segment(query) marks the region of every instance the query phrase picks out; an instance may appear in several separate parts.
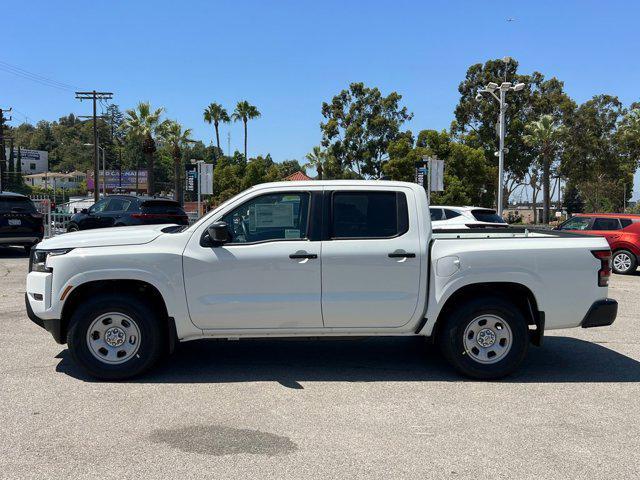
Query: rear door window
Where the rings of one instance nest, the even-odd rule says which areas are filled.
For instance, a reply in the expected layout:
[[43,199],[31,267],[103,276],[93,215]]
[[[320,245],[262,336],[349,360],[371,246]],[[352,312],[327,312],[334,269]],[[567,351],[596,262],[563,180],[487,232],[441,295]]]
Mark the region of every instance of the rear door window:
[[405,193],[397,192],[359,192],[334,192],[332,202],[332,218],[331,223],[332,231],[331,236],[335,239],[363,239],[390,238],[404,234],[408,231],[408,212]]
[[461,213],[455,211],[450,209],[443,209],[444,213],[445,216],[447,220],[461,216]]
[[604,231],[618,230],[621,229],[620,221],[616,218],[596,218],[593,223],[591,230]]
[[439,208],[430,208],[430,215],[431,221],[437,221],[444,220],[445,216],[443,210]]
[[621,224],[622,228],[625,228],[632,224],[634,222],[630,219],[624,218],[623,219],[619,219],[619,220]]
[[478,210],[472,210],[471,212],[473,216],[476,220],[481,222],[498,223],[506,223],[505,220],[494,211],[492,210],[482,210],[476,209]]

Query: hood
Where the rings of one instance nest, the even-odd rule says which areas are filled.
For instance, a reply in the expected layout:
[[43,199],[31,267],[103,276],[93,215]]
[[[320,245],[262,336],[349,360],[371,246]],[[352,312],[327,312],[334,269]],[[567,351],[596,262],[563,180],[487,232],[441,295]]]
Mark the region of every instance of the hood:
[[149,225],[118,227],[87,230],[67,233],[56,236],[45,240],[38,244],[36,248],[41,249],[74,248],[137,245],[148,243],[152,241],[162,234],[162,229],[173,224],[167,224],[165,225]]

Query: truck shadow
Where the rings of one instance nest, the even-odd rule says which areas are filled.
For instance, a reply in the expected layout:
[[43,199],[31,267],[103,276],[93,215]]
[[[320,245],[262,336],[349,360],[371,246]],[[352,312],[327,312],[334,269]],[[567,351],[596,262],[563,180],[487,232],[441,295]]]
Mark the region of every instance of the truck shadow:
[[2,246],[4,247],[0,247],[0,259],[15,258],[28,258],[29,256],[22,247],[6,247]]
[[[457,374],[440,356],[435,347],[426,345],[423,338],[385,337],[364,339],[281,340],[276,339],[244,340],[234,342],[202,340],[179,345],[177,350],[168,360],[148,374],[129,381],[140,383],[215,383],[276,381],[288,388],[302,389],[300,382],[314,381],[365,382],[400,381],[460,381],[465,379]],[[531,347],[528,355],[518,373],[501,381],[513,383],[564,382],[640,382],[640,362],[598,344],[573,338],[552,336],[546,337],[543,347]],[[86,381],[92,381],[68,357],[68,351],[64,350],[59,356],[61,360],[55,371]]]

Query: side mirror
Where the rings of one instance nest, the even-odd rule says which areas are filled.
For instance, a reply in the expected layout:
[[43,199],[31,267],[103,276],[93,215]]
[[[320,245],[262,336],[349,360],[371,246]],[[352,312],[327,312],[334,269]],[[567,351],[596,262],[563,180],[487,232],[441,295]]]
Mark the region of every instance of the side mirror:
[[89,212],[90,211],[86,208],[82,208],[84,209],[81,209],[81,213],[84,214],[88,214]]
[[226,222],[220,222],[222,221],[211,224],[207,229],[207,231],[210,240],[213,246],[220,246],[225,243],[229,242],[230,239],[228,227]]

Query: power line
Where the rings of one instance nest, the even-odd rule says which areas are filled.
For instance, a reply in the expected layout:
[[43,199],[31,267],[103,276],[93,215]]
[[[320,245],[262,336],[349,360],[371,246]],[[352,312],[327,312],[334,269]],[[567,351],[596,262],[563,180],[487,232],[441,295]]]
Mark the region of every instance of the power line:
[[73,91],[80,88],[79,87],[52,79],[27,70],[0,60],[0,70],[10,73],[24,79],[30,80],[36,83],[58,89],[68,91]]

